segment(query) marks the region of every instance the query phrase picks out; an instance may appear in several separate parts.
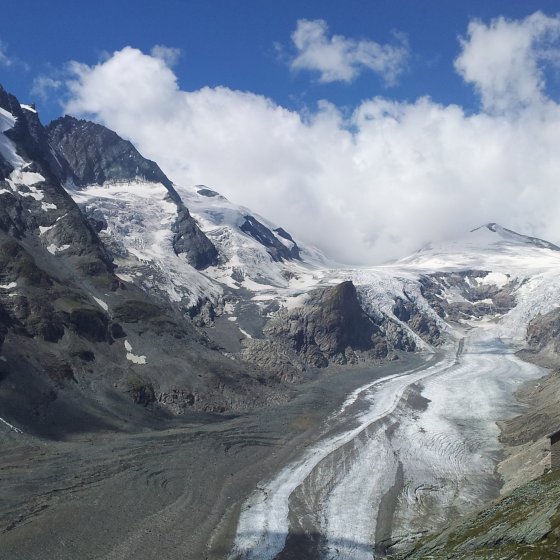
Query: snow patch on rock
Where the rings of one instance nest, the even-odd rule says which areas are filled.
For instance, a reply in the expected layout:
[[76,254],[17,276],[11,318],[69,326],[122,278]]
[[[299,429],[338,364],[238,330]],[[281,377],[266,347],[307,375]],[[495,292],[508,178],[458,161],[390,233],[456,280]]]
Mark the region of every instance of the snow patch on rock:
[[61,245],[63,246],[58,246],[55,244],[50,244],[47,248],[47,249],[51,254],[55,255],[60,252],[67,250],[70,246],[69,244]]
[[107,303],[100,299],[94,296],[93,298],[96,302],[104,311],[108,312],[109,308]]
[[132,362],[139,365],[143,365],[147,363],[146,358],[146,356],[142,356],[136,355],[132,353],[132,347],[128,340],[124,340],[124,346],[127,352],[126,355],[126,359]]
[[25,104],[20,104],[21,108],[28,111],[33,113],[37,113],[36,109],[33,107],[29,105]]

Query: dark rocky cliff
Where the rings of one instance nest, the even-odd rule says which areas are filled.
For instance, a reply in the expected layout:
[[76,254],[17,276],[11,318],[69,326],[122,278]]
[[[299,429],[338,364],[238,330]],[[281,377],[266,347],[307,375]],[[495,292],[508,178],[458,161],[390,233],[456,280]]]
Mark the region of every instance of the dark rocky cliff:
[[121,138],[114,132],[101,125],[85,120],[76,119],[70,116],[65,116],[51,122],[46,128],[47,135],[50,143],[64,158],[68,163],[74,175],[77,187],[92,184],[102,184],[106,182],[125,182],[138,178],[146,181],[163,183],[168,189],[173,190],[172,184],[156,163],[143,157],[130,142]]
[[240,227],[241,231],[249,235],[263,245],[274,260],[277,261],[296,259],[300,259],[300,250],[290,234],[281,228],[276,228],[275,233],[289,243],[292,247],[288,247],[277,238],[272,231],[265,226],[254,217],[246,214],[244,223]]

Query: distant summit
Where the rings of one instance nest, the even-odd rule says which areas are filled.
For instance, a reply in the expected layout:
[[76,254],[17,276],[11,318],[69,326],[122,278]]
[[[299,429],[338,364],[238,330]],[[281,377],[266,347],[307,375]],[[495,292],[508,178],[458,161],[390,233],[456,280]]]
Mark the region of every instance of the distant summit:
[[484,231],[485,228],[491,232],[496,233],[502,239],[508,241],[526,244],[531,244],[541,248],[552,249],[550,250],[560,251],[560,247],[554,244],[539,238],[523,235],[509,229],[503,227],[496,223],[488,223],[472,230],[471,233],[479,231]]
[[466,269],[478,269],[492,270],[497,267],[506,269],[510,268],[519,269],[529,265],[533,268],[545,267],[557,262],[558,256],[551,253],[560,251],[560,247],[552,243],[542,239],[521,234],[492,222],[480,226],[458,237],[436,243],[429,243],[413,254],[397,261],[398,264],[411,265],[431,269],[441,269],[445,270],[455,267]]
[[[161,183],[169,190],[173,190],[172,183],[161,170],[156,163],[143,157],[129,141],[123,139],[114,132],[99,124],[66,115],[50,123],[46,128],[49,142],[68,163],[73,173],[68,177],[62,177],[63,181],[72,180],[77,188],[93,184],[101,185],[107,182],[119,182],[136,180],[140,179],[148,182]],[[170,193],[177,198],[176,193]]]

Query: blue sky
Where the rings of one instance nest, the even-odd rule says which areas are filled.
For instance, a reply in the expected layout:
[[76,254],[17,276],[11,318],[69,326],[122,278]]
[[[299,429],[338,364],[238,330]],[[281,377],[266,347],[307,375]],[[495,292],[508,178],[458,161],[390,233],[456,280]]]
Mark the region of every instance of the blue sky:
[[[220,85],[264,95],[289,108],[313,107],[318,99],[327,99],[339,106],[353,107],[363,99],[379,94],[394,99],[413,100],[422,95],[430,95],[436,102],[457,103],[466,108],[476,108],[478,101],[471,88],[466,86],[454,70],[452,62],[459,52],[459,37],[465,34],[469,20],[476,18],[486,21],[501,15],[516,20],[539,10],[552,15],[560,8],[557,1],[507,0],[457,2],[441,0],[322,0],[305,1],[239,0],[108,0],[77,2],[73,0],[3,2],[0,35],[5,54],[22,62],[9,67],[0,67],[0,83],[26,101],[35,99],[45,121],[55,117],[62,111],[55,95],[45,99],[31,93],[33,81],[38,75],[56,75],[70,59],[92,65],[105,55],[129,45],[148,53],[155,44],[181,49],[181,55],[174,69],[182,88],[188,90]],[[316,74],[304,71],[292,72],[285,60],[293,51],[290,38],[299,19],[322,19],[328,24],[331,33],[357,39],[372,40],[382,44],[394,42],[394,32],[404,33],[409,43],[410,58],[396,85],[387,88],[374,72],[364,72],[351,83],[318,83]],[[277,45],[283,46],[283,54],[279,53]]]
[[347,0],[280,1],[262,0],[105,0],[94,2],[21,0],[3,3],[0,31],[0,82],[23,102],[35,102],[45,123],[65,112],[100,122],[134,143],[143,155],[156,161],[177,184],[205,184],[289,230],[299,241],[315,245],[341,262],[371,264],[405,255],[428,243],[461,235],[486,222],[497,222],[512,229],[560,243],[560,203],[558,147],[560,143],[560,6],[557,1]]

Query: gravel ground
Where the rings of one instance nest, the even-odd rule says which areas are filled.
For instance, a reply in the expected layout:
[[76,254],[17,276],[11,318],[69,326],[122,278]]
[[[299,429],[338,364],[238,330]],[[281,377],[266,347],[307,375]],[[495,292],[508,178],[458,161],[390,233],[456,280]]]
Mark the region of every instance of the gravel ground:
[[297,396],[287,404],[247,414],[227,417],[203,415],[184,416],[165,428],[147,428],[138,434],[97,432],[59,441],[40,439],[12,432],[0,425],[0,547],[2,560],[149,559],[176,560],[200,559],[219,560],[227,556],[235,529],[240,506],[259,481],[267,478],[292,459],[307,445],[319,437],[324,421],[351,390],[373,379],[405,370],[419,363],[419,357],[405,355],[399,361],[374,368],[337,369],[332,367],[297,387]]

